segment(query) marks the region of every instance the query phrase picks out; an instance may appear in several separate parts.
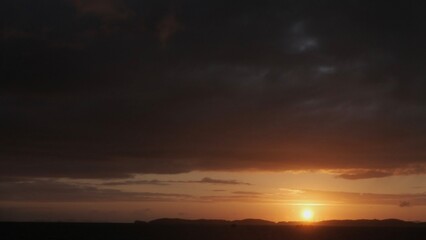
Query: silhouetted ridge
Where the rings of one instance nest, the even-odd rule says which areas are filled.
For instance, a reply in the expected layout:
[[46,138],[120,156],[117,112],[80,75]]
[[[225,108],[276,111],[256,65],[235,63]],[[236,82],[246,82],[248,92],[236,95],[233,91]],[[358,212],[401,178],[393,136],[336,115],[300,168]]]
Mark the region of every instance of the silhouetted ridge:
[[[0,229],[2,229],[2,239],[37,240],[53,239],[58,240],[92,240],[96,239],[109,240],[129,240],[142,239],[165,240],[232,240],[236,239],[251,240],[306,240],[310,239],[319,240],[358,240],[362,239],[387,240],[415,240],[426,239],[426,225],[422,223],[410,223],[414,225],[404,225],[408,222],[393,219],[383,220],[347,220],[341,221],[335,220],[309,224],[289,222],[284,225],[277,224],[265,225],[256,223],[266,223],[262,220],[250,219],[234,221],[214,220],[157,219],[148,223],[141,221],[136,221],[132,224],[122,223],[84,223],[48,222],[0,222]],[[368,225],[358,226],[353,224],[372,222],[377,225]],[[376,224],[395,224],[391,226],[378,225]],[[237,224],[238,222],[251,224]],[[351,225],[338,225],[344,223]],[[331,225],[320,225],[322,224],[333,224]]]
[[213,219],[201,219],[191,220],[187,219],[171,218],[163,218],[159,219],[153,220],[148,223],[152,224],[183,225],[193,224],[200,225],[272,225],[277,224],[274,222],[261,219],[246,219],[230,221],[229,220]]
[[[163,218],[149,221],[148,224],[167,225],[306,225],[306,222],[298,221],[280,222],[276,223],[274,222],[261,219],[248,219],[236,220],[232,221],[219,219],[191,219],[169,218]],[[398,219],[385,219],[381,220],[375,219],[358,219],[354,220],[328,220],[317,222],[310,222],[309,225],[326,226],[361,226],[370,227],[368,226],[378,227],[382,226],[391,227],[396,226],[425,226],[426,223],[420,222],[413,222],[405,221]],[[147,224],[147,222],[141,221],[135,221],[136,224]]]
[[134,223],[137,224],[144,225],[145,224],[149,224],[145,221],[136,220]]
[[372,219],[374,220],[368,219],[358,219],[356,220],[332,220],[322,221],[315,224],[319,225],[338,226],[389,226],[387,227],[394,226],[412,226],[417,225],[417,223],[405,221],[397,219],[386,219],[382,220]]
[[230,224],[231,222],[226,220],[210,219],[203,219],[191,220],[187,219],[171,218],[163,218],[159,219],[153,220],[148,223],[152,224],[156,224],[171,225],[185,225],[189,224],[206,225],[221,225]]
[[261,219],[244,219],[242,220],[236,220],[232,221],[233,224],[242,225],[275,225],[276,223],[274,222]]

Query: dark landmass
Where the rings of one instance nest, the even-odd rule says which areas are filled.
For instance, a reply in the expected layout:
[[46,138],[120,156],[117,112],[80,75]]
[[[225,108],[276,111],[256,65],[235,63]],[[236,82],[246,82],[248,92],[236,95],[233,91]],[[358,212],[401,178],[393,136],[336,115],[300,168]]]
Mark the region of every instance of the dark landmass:
[[360,219],[358,220],[331,220],[323,221],[316,223],[316,225],[325,226],[384,226],[389,227],[396,226],[394,227],[403,226],[422,226],[426,227],[426,223],[424,222],[413,222],[405,221],[397,219],[392,219],[376,220],[378,219],[370,220],[364,219]]
[[238,220],[232,221],[233,224],[242,225],[268,225],[275,224],[275,222],[259,219],[244,219],[242,220]]
[[175,225],[235,225],[233,226],[242,225],[292,225],[290,226],[299,225],[326,226],[360,226],[364,227],[373,226],[390,226],[388,227],[397,226],[408,226],[417,227],[422,226],[426,227],[426,222],[416,222],[406,221],[398,219],[385,219],[381,220],[375,219],[366,219],[344,220],[328,220],[316,222],[308,222],[292,221],[286,222],[284,221],[276,223],[274,222],[261,219],[253,219],[233,220],[233,221],[217,219],[195,219],[165,218],[161,218],[147,222],[143,221],[135,221],[136,224],[152,224]]
[[[183,224],[204,225],[271,225],[276,224],[275,222],[259,219],[248,219],[229,221],[230,220],[212,219],[204,219],[190,220],[186,219],[168,218],[161,218],[163,219],[158,219],[148,222],[151,224],[178,224],[176,225]],[[137,221],[134,223],[141,223],[141,221]]]
[[161,239],[174,240],[236,240],[240,239],[249,240],[281,240],[285,239],[298,240],[310,239],[321,240],[339,240],[372,239],[376,240],[385,239],[410,239],[417,240],[426,239],[426,222],[408,222],[395,219],[377,220],[332,220],[307,224],[300,222],[282,222],[276,223],[259,219],[249,219],[232,221],[203,219],[198,220],[172,219],[163,218],[148,222],[140,221],[133,223],[72,223],[58,222],[54,223],[32,222],[0,222],[1,239],[8,240],[44,239],[67,240],[91,240],[96,239],[109,240],[118,239],[123,240],[144,239],[163,240]]
[[163,218],[161,219],[157,219],[149,222],[149,224],[171,225],[225,225],[230,223],[230,222],[225,220],[209,219],[205,219],[191,220],[185,219],[167,218]]

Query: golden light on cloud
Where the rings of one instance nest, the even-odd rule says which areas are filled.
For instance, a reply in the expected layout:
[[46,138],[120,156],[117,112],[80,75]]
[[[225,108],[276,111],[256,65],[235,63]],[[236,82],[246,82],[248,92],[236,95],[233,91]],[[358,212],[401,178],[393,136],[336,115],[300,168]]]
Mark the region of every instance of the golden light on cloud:
[[303,209],[301,213],[301,216],[304,221],[312,221],[314,216],[314,212],[310,209]]

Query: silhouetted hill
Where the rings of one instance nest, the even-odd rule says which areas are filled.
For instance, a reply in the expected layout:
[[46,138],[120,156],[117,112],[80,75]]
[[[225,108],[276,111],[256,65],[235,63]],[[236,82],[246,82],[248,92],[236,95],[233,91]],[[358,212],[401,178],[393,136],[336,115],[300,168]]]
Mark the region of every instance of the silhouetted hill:
[[152,224],[183,225],[238,225],[272,225],[276,224],[275,222],[259,219],[246,219],[230,221],[229,220],[213,219],[201,219],[191,220],[187,219],[171,218],[163,218],[159,219],[153,220],[148,223]]
[[[426,223],[422,222],[413,222],[405,221],[397,219],[385,219],[381,220],[375,219],[367,219],[345,220],[328,220],[317,222],[311,222],[309,223],[297,221],[281,222],[276,223],[271,221],[260,219],[246,219],[230,221],[229,220],[213,219],[200,219],[192,220],[188,219],[172,218],[163,218],[150,221],[149,224],[177,225],[286,225],[290,226],[299,225],[305,225],[330,226],[352,226],[356,227],[359,226],[363,227],[374,226],[380,227],[381,226],[385,226],[389,227],[396,226],[426,226]],[[135,221],[135,223],[140,224],[147,224],[143,221]]]
[[191,220],[187,219],[171,218],[163,218],[159,219],[153,220],[148,223],[152,224],[156,224],[171,225],[222,225],[231,224],[231,222],[226,220],[208,219],[203,219]]
[[386,219],[382,220],[372,219],[374,220],[366,219],[359,219],[357,220],[331,220],[323,221],[316,223],[316,225],[327,226],[389,226],[387,227],[396,226],[412,226],[419,225],[419,223],[405,221],[397,219]]
[[242,225],[275,225],[276,223],[274,222],[261,219],[244,219],[242,220],[236,220],[232,221],[233,224]]
[[[140,221],[134,224],[122,223],[70,223],[60,222],[54,223],[30,222],[26,223],[12,222],[0,222],[1,240],[44,240],[48,239],[63,240],[93,240],[97,239],[110,240],[137,240],[144,239],[167,240],[233,240],[237,239],[252,240],[281,240],[285,239],[298,240],[358,240],[363,239],[386,240],[415,240],[426,239],[426,225],[422,223],[413,223],[395,220],[338,220],[326,221],[316,224],[298,224],[293,223],[279,224],[256,224],[260,223],[266,223],[262,220],[250,219],[240,221],[248,224],[237,224],[233,221],[219,220],[209,220],[159,219],[147,223]],[[386,226],[382,224],[390,224],[393,226]],[[355,224],[364,224],[361,227]]]
[[144,221],[137,220],[133,222],[136,224],[140,224],[141,225],[148,224],[148,222]]
[[[230,221],[229,220],[215,219],[191,219],[171,218],[159,218],[161,219],[156,219],[149,222],[149,224],[153,224],[174,225],[192,225],[190,224],[197,225],[274,225],[277,223],[269,221],[261,219],[254,219],[250,218],[246,219]],[[142,224],[146,222],[140,221],[135,221],[135,223]]]

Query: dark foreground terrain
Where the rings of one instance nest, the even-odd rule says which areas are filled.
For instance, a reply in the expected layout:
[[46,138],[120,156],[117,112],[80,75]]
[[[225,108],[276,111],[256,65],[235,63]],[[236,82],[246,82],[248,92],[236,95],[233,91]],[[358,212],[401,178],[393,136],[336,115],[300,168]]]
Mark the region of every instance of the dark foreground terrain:
[[118,239],[122,240],[133,239],[145,239],[190,240],[194,239],[201,240],[239,240],[265,240],[286,239],[293,240],[304,239],[327,240],[346,240],[359,239],[365,240],[372,239],[377,240],[384,239],[388,240],[405,239],[426,240],[426,228],[423,224],[400,226],[349,226],[345,224],[339,226],[335,225],[301,225],[279,224],[226,224],[221,223],[213,224],[200,224],[195,222],[186,224],[168,222],[160,224],[139,222],[139,223],[33,223],[0,223],[1,231],[0,239],[7,240],[11,239],[76,240],[101,240]]

